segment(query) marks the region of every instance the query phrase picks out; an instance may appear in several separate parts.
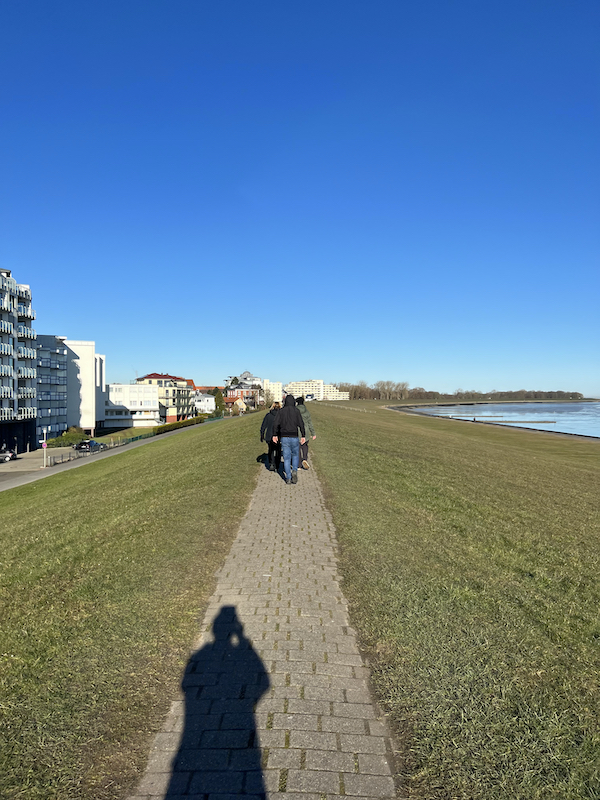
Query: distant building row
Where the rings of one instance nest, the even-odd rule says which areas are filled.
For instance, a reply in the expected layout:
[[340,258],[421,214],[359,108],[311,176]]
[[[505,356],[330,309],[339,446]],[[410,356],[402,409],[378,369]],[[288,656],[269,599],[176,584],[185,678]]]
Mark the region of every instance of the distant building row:
[[[106,356],[95,353],[95,342],[69,339],[63,336],[38,335],[31,324],[35,318],[30,287],[16,282],[9,270],[0,269],[0,443],[19,450],[34,449],[46,438],[54,438],[71,426],[78,426],[93,435],[98,428],[146,427],[182,420],[215,410],[215,397],[206,390],[213,387],[196,387],[193,380],[162,373],[150,373],[129,384],[106,384]],[[242,411],[265,403],[282,402],[284,393],[316,400],[349,400],[349,394],[319,380],[292,382],[283,387],[282,383],[259,378],[245,371],[238,377],[229,377],[221,389],[226,407]]]

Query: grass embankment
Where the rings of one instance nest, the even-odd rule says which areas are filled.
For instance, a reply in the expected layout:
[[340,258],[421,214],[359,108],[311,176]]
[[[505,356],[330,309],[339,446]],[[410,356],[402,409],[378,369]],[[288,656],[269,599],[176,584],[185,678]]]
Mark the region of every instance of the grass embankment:
[[0,591],[0,797],[32,800],[124,798],[146,761],[150,734],[159,724],[179,683],[181,671],[197,630],[197,619],[214,587],[213,573],[226,554],[255,483],[259,447],[254,419],[198,426],[119,455],[1,494],[2,509]]
[[94,440],[101,442],[110,443],[110,441],[117,441],[155,432],[154,431],[154,427],[147,427],[141,428],[130,428],[113,431],[108,434],[97,435]]
[[600,541],[598,490],[600,483],[600,443],[416,416],[383,410],[368,414],[312,403],[311,410],[319,438],[312,450],[335,522],[341,547],[341,569],[354,620],[372,660],[376,688],[398,732],[402,780],[411,798],[462,798],[470,800],[559,798],[566,800],[600,797]]

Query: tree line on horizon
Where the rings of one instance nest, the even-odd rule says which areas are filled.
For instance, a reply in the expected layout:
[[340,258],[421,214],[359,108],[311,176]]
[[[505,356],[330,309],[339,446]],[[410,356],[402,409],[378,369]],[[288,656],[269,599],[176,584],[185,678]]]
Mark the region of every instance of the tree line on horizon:
[[427,390],[421,387],[410,388],[408,382],[378,381],[370,385],[364,380],[357,383],[341,383],[335,384],[340,391],[348,392],[351,400],[409,400],[458,401],[471,400],[475,401],[490,400],[581,400],[585,397],[579,392],[528,390],[503,391],[493,390],[486,392],[458,389],[453,393],[443,393]]

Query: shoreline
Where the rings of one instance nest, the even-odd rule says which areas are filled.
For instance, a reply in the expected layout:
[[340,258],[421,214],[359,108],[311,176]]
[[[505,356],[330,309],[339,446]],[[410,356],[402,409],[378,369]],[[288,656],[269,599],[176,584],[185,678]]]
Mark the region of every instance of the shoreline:
[[[531,428],[509,423],[482,421],[477,420],[431,414],[418,410],[413,406],[383,406],[386,410],[397,411],[429,418],[441,419],[471,424],[488,425],[526,431],[557,436],[573,437],[579,439],[585,439],[598,442],[600,437],[587,434],[581,434],[565,432],[555,430],[553,431],[536,428]],[[473,402],[438,404],[435,405],[446,407],[455,405],[458,406],[463,405],[492,404],[490,400],[477,403]],[[520,402],[537,402],[535,401],[517,401]],[[578,401],[581,402],[598,402],[596,401]]]

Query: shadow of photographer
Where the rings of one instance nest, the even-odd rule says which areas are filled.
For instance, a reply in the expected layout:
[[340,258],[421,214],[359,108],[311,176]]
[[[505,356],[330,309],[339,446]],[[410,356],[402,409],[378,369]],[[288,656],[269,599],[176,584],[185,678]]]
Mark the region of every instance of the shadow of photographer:
[[242,625],[237,616],[235,607],[223,606],[214,620],[212,629],[215,640],[204,645],[190,657],[182,683],[182,689],[185,695],[185,712],[184,727],[179,749],[172,763],[172,771],[165,798],[205,794],[236,795],[251,795],[257,798],[266,798],[261,762],[261,754],[255,722],[254,709],[259,699],[269,690],[270,682],[262,661],[244,634]]

